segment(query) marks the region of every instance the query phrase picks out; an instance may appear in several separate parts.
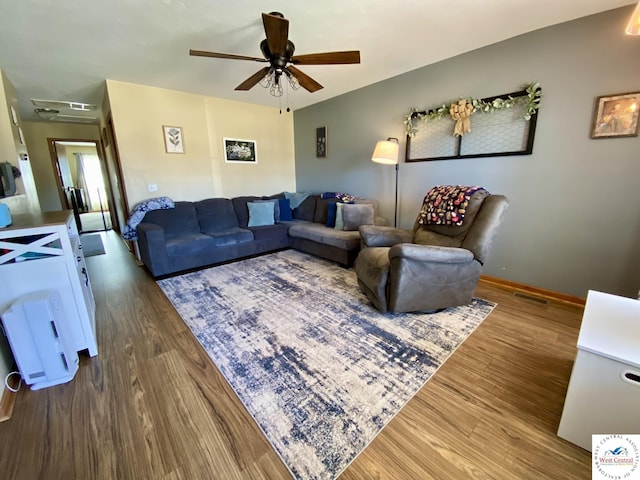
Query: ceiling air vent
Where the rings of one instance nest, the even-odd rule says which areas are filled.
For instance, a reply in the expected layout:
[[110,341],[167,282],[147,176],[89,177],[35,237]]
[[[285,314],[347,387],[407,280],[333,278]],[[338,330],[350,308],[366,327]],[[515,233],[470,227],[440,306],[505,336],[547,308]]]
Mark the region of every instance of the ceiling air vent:
[[69,109],[79,111],[92,111],[96,110],[96,104],[88,104],[79,102],[67,101],[41,100],[43,99],[31,99],[32,104],[37,107],[53,109]]

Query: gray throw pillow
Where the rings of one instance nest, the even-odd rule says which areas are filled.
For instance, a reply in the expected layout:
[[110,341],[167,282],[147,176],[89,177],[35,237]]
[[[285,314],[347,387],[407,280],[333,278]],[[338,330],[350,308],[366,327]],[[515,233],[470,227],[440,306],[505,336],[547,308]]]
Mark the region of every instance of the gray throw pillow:
[[353,231],[358,230],[359,226],[364,225],[374,225],[374,207],[370,204],[345,204],[342,209],[343,211],[343,219],[344,225],[343,230],[348,231]]

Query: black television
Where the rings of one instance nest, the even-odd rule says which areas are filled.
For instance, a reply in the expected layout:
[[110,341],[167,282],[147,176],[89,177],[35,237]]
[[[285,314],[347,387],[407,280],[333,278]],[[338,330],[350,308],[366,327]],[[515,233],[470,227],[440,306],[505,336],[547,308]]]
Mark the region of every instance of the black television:
[[9,162],[0,163],[0,198],[8,197],[15,195],[16,191],[15,176],[14,168]]

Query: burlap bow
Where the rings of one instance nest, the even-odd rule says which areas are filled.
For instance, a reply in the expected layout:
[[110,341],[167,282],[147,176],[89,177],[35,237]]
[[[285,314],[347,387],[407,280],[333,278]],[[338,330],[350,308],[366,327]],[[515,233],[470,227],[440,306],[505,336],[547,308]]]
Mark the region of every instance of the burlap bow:
[[461,136],[471,131],[470,117],[473,113],[473,107],[471,103],[464,99],[460,99],[457,104],[451,104],[450,109],[450,115],[455,122],[454,132],[454,136]]

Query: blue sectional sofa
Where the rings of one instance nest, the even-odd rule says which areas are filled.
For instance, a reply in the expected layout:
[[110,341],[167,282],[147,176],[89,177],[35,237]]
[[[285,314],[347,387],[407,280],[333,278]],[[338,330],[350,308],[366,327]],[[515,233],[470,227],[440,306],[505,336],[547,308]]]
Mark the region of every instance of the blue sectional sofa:
[[[285,194],[262,197],[248,196],[231,198],[211,198],[195,202],[177,201],[174,208],[148,211],[137,227],[138,245],[141,261],[155,278],[291,247],[337,262],[346,266],[352,265],[360,249],[360,236],[357,228],[359,224],[384,224],[384,219],[377,216],[377,201],[360,199],[353,202],[361,207],[348,207],[352,222],[347,230],[327,226],[335,198],[323,198],[319,195],[310,195],[294,209],[279,216],[278,208],[289,208]],[[273,224],[255,224],[251,214],[257,212],[256,203],[273,203],[278,205],[274,212]]]

